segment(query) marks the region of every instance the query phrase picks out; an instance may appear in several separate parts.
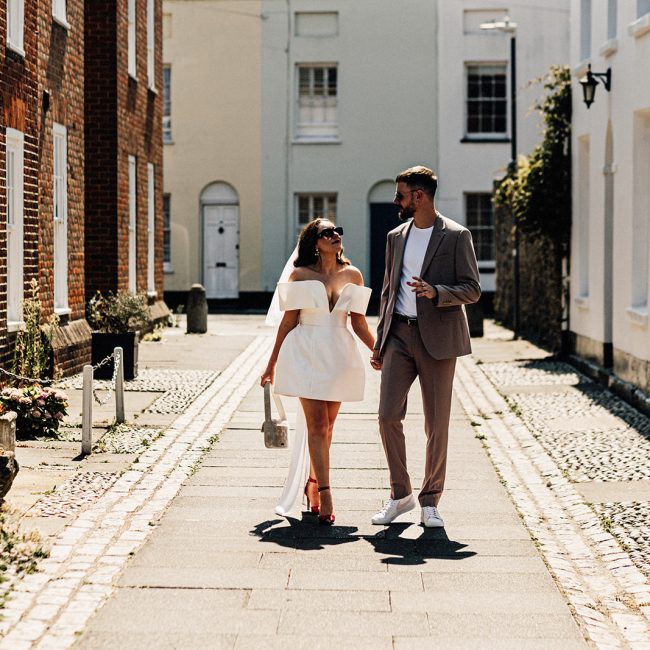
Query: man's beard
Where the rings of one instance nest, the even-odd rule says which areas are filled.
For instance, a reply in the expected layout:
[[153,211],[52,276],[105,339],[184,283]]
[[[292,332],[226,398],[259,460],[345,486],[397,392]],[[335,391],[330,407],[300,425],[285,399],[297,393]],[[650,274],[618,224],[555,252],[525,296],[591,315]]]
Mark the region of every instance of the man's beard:
[[402,222],[406,221],[414,216],[415,210],[415,206],[411,203],[404,208],[400,209],[398,213],[398,217]]

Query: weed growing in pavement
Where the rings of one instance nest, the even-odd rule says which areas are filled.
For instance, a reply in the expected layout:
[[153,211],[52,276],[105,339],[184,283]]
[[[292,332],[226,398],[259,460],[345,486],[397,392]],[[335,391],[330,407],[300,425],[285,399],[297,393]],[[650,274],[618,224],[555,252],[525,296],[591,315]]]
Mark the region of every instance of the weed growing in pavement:
[[13,582],[24,575],[31,574],[38,570],[38,561],[49,556],[49,552],[44,548],[40,535],[37,531],[23,532],[19,530],[19,513],[4,502],[0,507],[0,584],[5,584],[0,590],[0,609],[4,607],[11,591]]
[[613,526],[613,522],[611,518],[606,516],[602,516],[604,517],[601,517],[601,524],[603,528],[606,532],[611,532],[612,526]]
[[475,438],[479,440],[485,440],[486,438],[487,437],[483,434],[479,432],[478,431],[475,435]]

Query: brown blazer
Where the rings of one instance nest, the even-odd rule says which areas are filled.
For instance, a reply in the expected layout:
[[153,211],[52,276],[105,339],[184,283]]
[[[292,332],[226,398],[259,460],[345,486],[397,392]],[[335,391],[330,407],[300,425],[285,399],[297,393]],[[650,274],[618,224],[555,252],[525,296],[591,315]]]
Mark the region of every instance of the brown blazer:
[[[434,359],[445,359],[470,354],[471,350],[467,320],[462,305],[476,302],[481,294],[478,267],[469,230],[438,213],[420,274],[424,281],[436,287],[438,294],[436,302],[426,298],[417,298],[417,324],[426,350]],[[376,346],[382,355],[387,341],[399,287],[405,245],[413,220],[399,226],[388,233],[386,252],[386,269],[382,288]]]

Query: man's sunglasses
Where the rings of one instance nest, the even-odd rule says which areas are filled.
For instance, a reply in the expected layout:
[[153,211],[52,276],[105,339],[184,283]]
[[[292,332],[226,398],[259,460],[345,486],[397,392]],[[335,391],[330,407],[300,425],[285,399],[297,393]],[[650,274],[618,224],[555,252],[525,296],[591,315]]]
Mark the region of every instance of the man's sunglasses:
[[319,232],[317,237],[318,239],[323,238],[332,239],[335,233],[342,237],[344,232],[342,227],[338,226],[333,228],[326,228]]

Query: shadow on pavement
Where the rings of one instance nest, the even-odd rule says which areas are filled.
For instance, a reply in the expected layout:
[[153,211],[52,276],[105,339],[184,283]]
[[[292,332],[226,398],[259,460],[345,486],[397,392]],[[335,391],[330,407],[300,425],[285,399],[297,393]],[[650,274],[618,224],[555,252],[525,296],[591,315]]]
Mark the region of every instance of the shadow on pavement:
[[462,551],[467,545],[449,539],[444,528],[423,528],[419,538],[411,539],[400,536],[413,524],[405,523],[391,525],[373,536],[367,536],[363,538],[374,547],[375,552],[393,557],[382,558],[381,563],[396,565],[416,565],[425,564],[427,559],[462,560],[476,555],[475,551]]
[[[352,526],[320,526],[316,517],[310,513],[303,513],[302,520],[291,517],[279,518],[258,523],[250,532],[251,535],[259,537],[261,542],[272,543],[282,546],[304,550],[321,550],[329,546],[358,541],[361,537],[355,534],[358,529]],[[290,525],[278,526],[283,523],[287,523]]]

